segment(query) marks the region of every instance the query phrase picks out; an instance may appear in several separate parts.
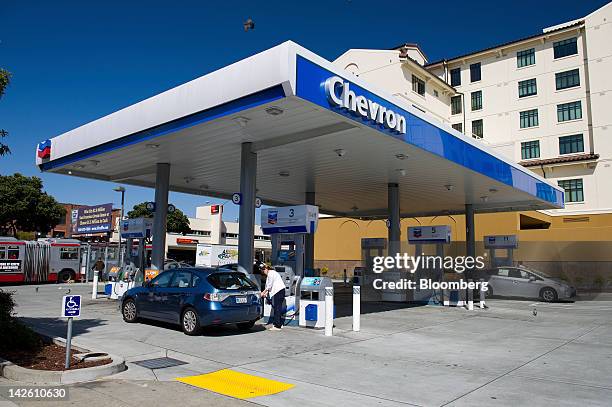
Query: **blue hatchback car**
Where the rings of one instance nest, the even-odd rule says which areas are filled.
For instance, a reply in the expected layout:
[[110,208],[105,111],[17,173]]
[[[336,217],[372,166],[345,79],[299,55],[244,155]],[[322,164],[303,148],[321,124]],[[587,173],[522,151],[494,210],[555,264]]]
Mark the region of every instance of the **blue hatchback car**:
[[165,271],[140,287],[134,287],[125,293],[122,300],[122,312],[124,321],[130,323],[137,322],[139,318],[157,320],[181,325],[184,334],[196,335],[206,326],[229,324],[236,324],[239,329],[246,330],[252,328],[261,315],[261,306],[258,288],[244,273],[222,269],[200,268],[180,268]]

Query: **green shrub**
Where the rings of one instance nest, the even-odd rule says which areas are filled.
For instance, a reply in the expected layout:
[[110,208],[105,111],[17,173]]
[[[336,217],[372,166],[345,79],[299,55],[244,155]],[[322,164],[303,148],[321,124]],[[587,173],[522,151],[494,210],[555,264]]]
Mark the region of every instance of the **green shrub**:
[[15,304],[13,297],[14,292],[7,292],[0,289],[0,323],[7,323],[11,321]]
[[9,292],[0,290],[0,353],[20,351],[38,351],[42,346],[42,341],[39,335],[31,329],[15,319],[13,315],[15,304],[13,297],[14,292]]
[[34,352],[40,349],[43,344],[41,337],[30,328],[18,321],[14,320],[7,324],[6,329],[0,330],[0,353],[22,351]]

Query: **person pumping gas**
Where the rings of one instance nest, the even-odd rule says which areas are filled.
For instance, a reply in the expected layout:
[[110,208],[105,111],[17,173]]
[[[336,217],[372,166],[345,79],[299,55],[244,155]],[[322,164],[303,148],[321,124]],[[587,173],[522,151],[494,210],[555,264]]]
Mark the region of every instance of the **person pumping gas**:
[[277,331],[281,330],[283,324],[282,323],[283,319],[282,310],[285,297],[285,285],[279,273],[268,265],[263,265],[262,272],[266,277],[265,289],[261,293],[261,297],[264,298],[269,297],[272,303],[273,317],[273,326],[269,329],[272,331]]

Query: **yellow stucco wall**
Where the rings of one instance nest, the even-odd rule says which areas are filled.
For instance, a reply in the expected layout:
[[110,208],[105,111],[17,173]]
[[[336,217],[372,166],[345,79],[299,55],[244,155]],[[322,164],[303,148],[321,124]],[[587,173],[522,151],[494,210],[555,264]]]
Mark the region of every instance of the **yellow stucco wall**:
[[[477,242],[482,242],[484,235],[518,235],[519,241],[518,257],[522,260],[541,261],[612,261],[612,214],[607,214],[572,216],[550,216],[534,211],[532,212],[480,214],[475,215],[475,229]],[[361,260],[361,238],[387,237],[387,230],[384,220],[366,221],[344,218],[324,218],[319,220],[318,228],[315,237],[315,259],[322,261]],[[406,218],[401,221],[402,240],[406,239],[407,228],[411,226],[444,225],[451,225],[452,241],[461,242],[465,240],[465,223],[463,215],[417,218]],[[550,229],[520,230],[520,213],[550,223]]]

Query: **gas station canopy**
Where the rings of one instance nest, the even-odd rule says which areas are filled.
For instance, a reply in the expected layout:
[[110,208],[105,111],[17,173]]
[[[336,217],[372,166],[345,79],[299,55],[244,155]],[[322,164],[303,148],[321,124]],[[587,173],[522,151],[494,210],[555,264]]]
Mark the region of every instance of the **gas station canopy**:
[[42,171],[155,188],[157,163],[170,163],[170,191],[228,198],[240,189],[242,143],[251,142],[253,151],[257,153],[257,195],[267,205],[303,205],[306,192],[314,192],[320,212],[355,217],[385,217],[388,212],[387,184],[398,184],[402,216],[464,213],[466,204],[472,204],[477,212],[509,211],[563,208],[563,192],[555,185],[446,125],[335,66],[326,60],[292,42],[287,42],[123,109],[39,144],[36,163]]

